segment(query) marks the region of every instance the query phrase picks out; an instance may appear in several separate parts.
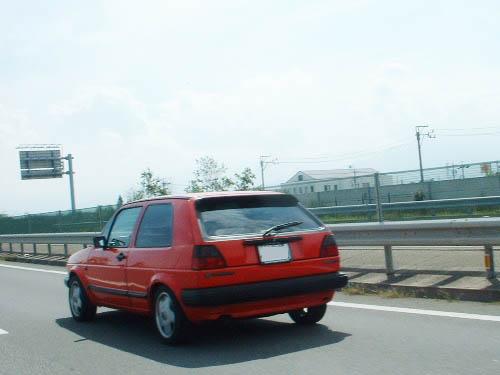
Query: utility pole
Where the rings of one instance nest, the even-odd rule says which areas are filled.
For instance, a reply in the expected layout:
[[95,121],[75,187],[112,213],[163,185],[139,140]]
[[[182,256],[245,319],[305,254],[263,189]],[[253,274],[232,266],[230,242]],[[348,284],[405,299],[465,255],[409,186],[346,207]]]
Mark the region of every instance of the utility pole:
[[274,159],[270,161],[266,160],[266,159],[270,158],[270,155],[261,155],[260,157],[260,161],[261,175],[262,187],[261,185],[262,190],[265,190],[265,184],[264,175],[264,171],[268,163],[269,164],[276,164],[277,160],[278,159]]
[[356,171],[355,167],[354,167],[351,165],[349,165],[349,168],[353,170],[353,182],[354,188],[355,188],[359,187],[357,186],[356,177]]
[[265,156],[261,155],[260,158],[261,177],[261,186],[263,191],[265,189],[264,174],[264,159],[270,156]]
[[423,166],[422,159],[421,142],[423,137],[434,138],[435,138],[434,132],[435,131],[431,130],[426,133],[422,133],[422,129],[428,128],[428,126],[416,126],[416,135],[418,146],[419,163],[420,175],[420,182],[424,182]]
[[171,183],[169,181],[168,183],[164,177],[162,180],[161,178],[161,183],[163,191],[164,192],[168,191],[167,190],[167,185],[168,187]]

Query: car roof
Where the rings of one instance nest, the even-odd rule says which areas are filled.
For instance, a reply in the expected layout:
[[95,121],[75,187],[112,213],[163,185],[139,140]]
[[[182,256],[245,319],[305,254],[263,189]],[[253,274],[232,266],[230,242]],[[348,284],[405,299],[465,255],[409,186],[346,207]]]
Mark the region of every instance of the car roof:
[[173,199],[196,200],[207,198],[224,197],[249,196],[277,195],[286,195],[280,192],[268,191],[222,191],[220,192],[211,192],[189,193],[182,194],[176,195],[168,195],[152,197],[134,201],[126,204],[138,203],[150,201],[165,200]]

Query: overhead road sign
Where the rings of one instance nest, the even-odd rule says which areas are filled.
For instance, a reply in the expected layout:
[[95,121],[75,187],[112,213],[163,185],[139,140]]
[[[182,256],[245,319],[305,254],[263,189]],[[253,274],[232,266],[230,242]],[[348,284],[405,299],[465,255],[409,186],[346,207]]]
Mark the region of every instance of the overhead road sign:
[[56,145],[46,145],[45,147],[25,146],[20,149],[19,154],[20,161],[21,179],[35,179],[58,178],[62,178],[64,167],[61,155],[61,147]]
[[[69,176],[70,187],[71,207],[73,211],[76,209],[75,204],[74,187],[73,176],[74,172],[72,167],[73,155],[62,156],[62,146],[50,144],[42,145],[37,145],[23,145],[18,147],[19,151],[21,179],[24,180],[62,178],[65,173]],[[64,172],[64,160],[68,161],[68,171]]]
[[38,169],[28,169],[26,170],[21,170],[21,179],[23,180],[38,179],[61,178],[62,176],[62,172],[59,172],[53,169],[46,169],[42,170]]

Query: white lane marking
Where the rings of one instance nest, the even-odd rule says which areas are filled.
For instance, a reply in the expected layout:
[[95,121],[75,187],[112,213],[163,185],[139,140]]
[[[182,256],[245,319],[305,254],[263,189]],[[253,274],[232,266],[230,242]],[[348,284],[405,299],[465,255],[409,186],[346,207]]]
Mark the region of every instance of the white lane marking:
[[412,308],[406,308],[387,306],[363,304],[354,303],[338,302],[332,302],[334,301],[328,303],[328,305],[340,307],[363,309],[372,310],[394,312],[422,315],[449,317],[455,318],[476,320],[491,321],[500,322],[500,316],[488,315],[474,314],[454,312],[450,312],[433,310],[416,309]]
[[48,273],[61,274],[65,275],[68,273],[63,271],[50,270],[38,268],[34,268],[18,266],[8,265],[0,264],[0,267],[14,269],[26,270],[31,271]]
[[[363,309],[372,310],[394,312],[422,315],[449,317],[464,319],[491,321],[500,322],[500,316],[475,314],[452,312],[408,308],[363,304],[340,302],[332,302],[334,301],[328,303],[328,305],[340,307]],[[66,275],[68,272],[18,266],[0,264],[0,267],[40,272]],[[6,334],[9,332],[0,329],[0,334]]]
[[4,330],[0,329],[0,335],[4,335],[8,334],[8,332]]

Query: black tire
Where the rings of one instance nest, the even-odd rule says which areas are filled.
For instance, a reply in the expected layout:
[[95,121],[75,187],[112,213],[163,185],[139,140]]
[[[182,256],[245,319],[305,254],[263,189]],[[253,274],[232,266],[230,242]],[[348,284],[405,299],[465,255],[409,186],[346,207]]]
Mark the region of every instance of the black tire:
[[84,288],[78,277],[72,276],[69,281],[68,284],[69,287],[68,296],[69,305],[72,316],[75,320],[81,322],[93,320],[96,314],[97,306],[90,301]]
[[153,318],[156,330],[163,342],[170,345],[175,345],[180,343],[184,343],[188,340],[190,328],[190,325],[180,305],[172,292],[164,286],[161,286],[156,289],[153,301]]
[[302,325],[310,325],[314,324],[318,322],[322,319],[325,314],[327,308],[327,304],[323,304],[323,305],[305,308],[306,309],[297,310],[289,312],[291,319],[296,323]]

